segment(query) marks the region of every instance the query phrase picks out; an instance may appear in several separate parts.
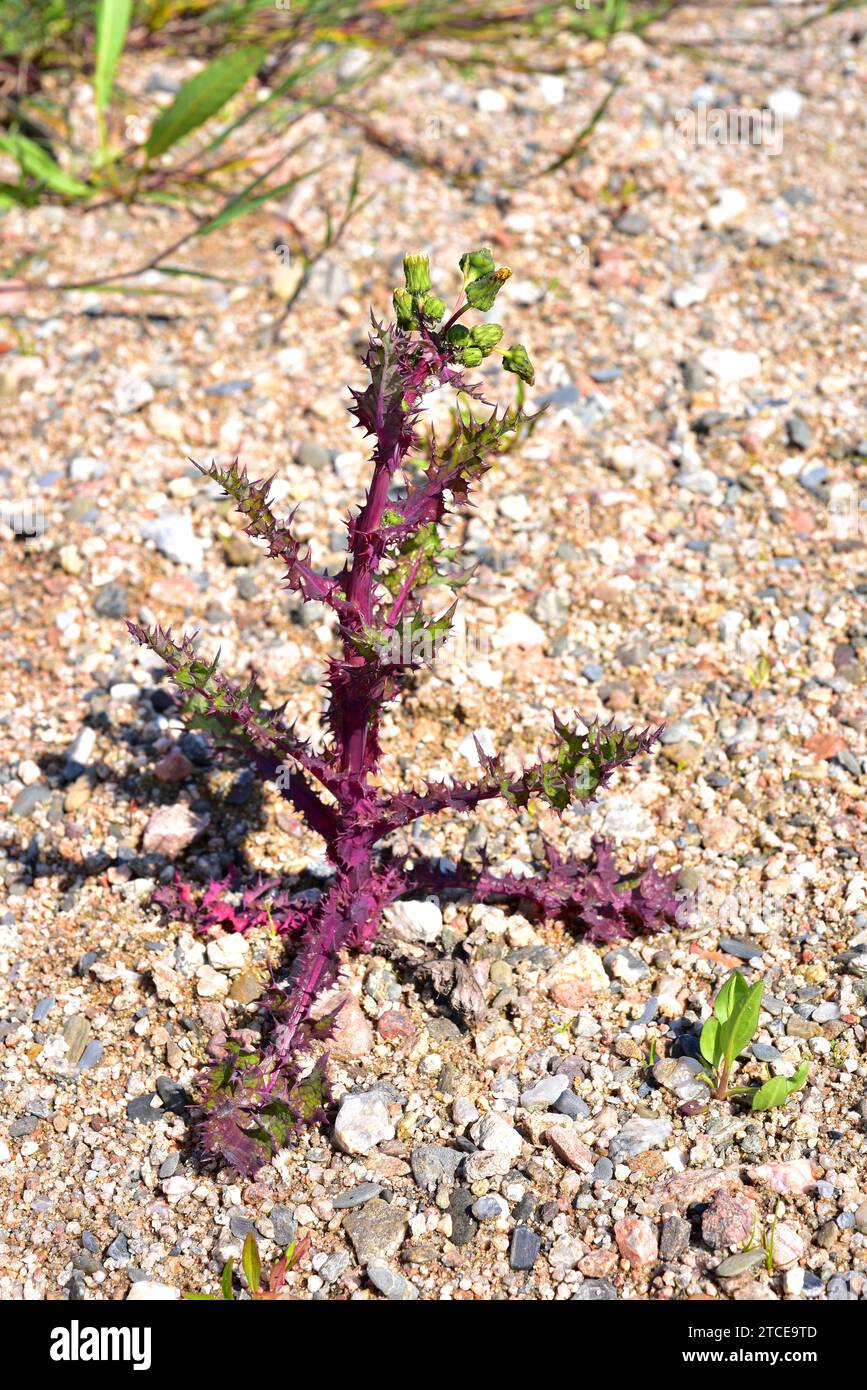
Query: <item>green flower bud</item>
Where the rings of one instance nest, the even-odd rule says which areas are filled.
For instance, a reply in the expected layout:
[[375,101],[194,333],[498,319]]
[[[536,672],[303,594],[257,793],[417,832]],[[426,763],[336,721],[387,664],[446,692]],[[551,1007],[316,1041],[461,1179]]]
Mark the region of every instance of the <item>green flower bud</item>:
[[491,251],[487,248],[482,248],[477,251],[465,254],[461,258],[459,264],[464,277],[464,287],[481,276],[494,271],[495,265]]
[[438,322],[443,318],[446,308],[445,302],[436,297],[432,296],[425,299],[422,308],[422,312],[425,318],[434,322]]
[[489,353],[501,340],[504,330],[500,325],[492,324],[482,324],[474,327],[470,334],[472,343],[482,349],[485,354]]
[[455,324],[446,332],[446,339],[449,344],[459,347],[462,343],[469,343],[471,339],[469,330],[464,326],[460,324]]
[[411,293],[425,293],[431,289],[429,257],[419,254],[406,254],[404,258],[404,271],[407,290]]
[[471,345],[462,349],[460,356],[463,364],[468,367],[476,367],[480,365],[483,359],[484,355],[481,348]]
[[393,303],[399,327],[403,329],[408,329],[416,326],[415,310],[412,297],[405,288],[396,288],[393,293]]
[[523,380],[529,384],[534,384],[534,369],[524,346],[520,344],[513,344],[503,356],[503,367],[508,371],[515,373]]
[[470,283],[466,289],[468,303],[474,308],[484,312],[492,308],[498,292],[512,273],[509,268],[504,267],[481,276]]

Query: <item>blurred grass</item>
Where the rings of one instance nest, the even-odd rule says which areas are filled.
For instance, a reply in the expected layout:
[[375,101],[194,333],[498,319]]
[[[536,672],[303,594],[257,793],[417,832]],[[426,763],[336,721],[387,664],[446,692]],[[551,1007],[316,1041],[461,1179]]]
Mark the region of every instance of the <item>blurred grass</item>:
[[[300,161],[307,139],[292,140],[292,127],[318,109],[358,131],[363,139],[425,164],[452,178],[461,175],[383,133],[356,108],[362,92],[378,74],[407,57],[468,71],[480,67],[494,80],[497,69],[564,71],[576,42],[602,40],[626,31],[640,33],[687,5],[684,0],[635,3],[630,0],[261,0],[0,0],[0,209],[53,203],[87,210],[119,202],[129,207],[164,204],[189,214],[194,223],[180,238],[125,276],[131,278],[153,268],[193,237],[203,236],[281,196],[320,167]],[[135,64],[157,67],[161,62],[194,64],[196,70],[166,104],[147,102],[155,111],[145,132],[141,100],[124,87]],[[610,99],[614,86],[568,148],[535,176],[551,174],[584,150]],[[260,155],[277,133],[289,136],[279,157],[262,172]],[[841,8],[838,3],[806,5],[799,28]],[[360,202],[355,178],[340,228]],[[366,65],[342,63],[348,50],[370,54]],[[752,0],[738,0],[732,8],[768,8]],[[866,0],[851,0],[847,8],[857,9]],[[687,9],[701,14],[701,2]]]

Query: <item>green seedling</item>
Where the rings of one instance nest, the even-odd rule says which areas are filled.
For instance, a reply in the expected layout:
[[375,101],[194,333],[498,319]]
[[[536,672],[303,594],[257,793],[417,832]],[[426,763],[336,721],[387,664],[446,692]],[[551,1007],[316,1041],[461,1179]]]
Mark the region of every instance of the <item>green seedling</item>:
[[[269,1276],[267,1287],[263,1287],[261,1261],[255,1236],[250,1231],[245,1240],[242,1253],[242,1267],[251,1298],[257,1301],[271,1301],[293,1297],[285,1291],[286,1275],[299,1261],[309,1246],[309,1239],[293,1241],[284,1254],[274,1265]],[[235,1301],[233,1284],[234,1258],[230,1258],[224,1266],[221,1277],[219,1294],[184,1292],[184,1299],[190,1301]]]
[[774,1249],[777,1223],[784,1210],[783,1202],[777,1202],[775,1206],[770,1224],[760,1230],[758,1216],[754,1222],[753,1231],[743,1247],[745,1251],[761,1248],[765,1253],[765,1267],[768,1273],[772,1273],[774,1268]]
[[740,972],[735,970],[723,984],[714,1003],[713,1013],[703,1026],[700,1042],[701,1055],[708,1068],[699,1075],[712,1089],[716,1099],[724,1100],[736,1096],[750,1096],[752,1110],[759,1111],[784,1105],[789,1095],[802,1087],[807,1079],[809,1064],[804,1061],[792,1078],[768,1075],[768,1079],[759,1087],[730,1085],[737,1060],[756,1034],[763,991],[763,981],[749,987]]

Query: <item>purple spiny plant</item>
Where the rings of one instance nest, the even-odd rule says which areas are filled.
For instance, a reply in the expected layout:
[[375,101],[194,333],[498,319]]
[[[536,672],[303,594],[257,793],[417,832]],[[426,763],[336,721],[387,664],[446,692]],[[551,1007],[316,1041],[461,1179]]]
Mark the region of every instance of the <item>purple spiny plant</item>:
[[[322,1116],[328,1096],[324,1059],[306,1071],[300,1053],[328,1033],[331,1021],[310,1022],[310,1003],[334,980],[343,950],[370,948],[385,905],[405,895],[458,891],[476,901],[517,899],[600,942],[661,928],[678,910],[673,881],[650,867],[621,876],[607,847],[597,840],[590,860],[563,860],[549,845],[547,873],[522,879],[460,864],[451,872],[439,862],[394,860],[376,848],[390,833],[441,810],[471,814],[484,802],[502,798],[515,809],[543,801],[559,812],[590,800],[618,768],[650,749],[661,729],[638,733],[609,725],[571,726],[554,717],[552,753],[516,776],[479,747],[482,775],[477,783],[389,792],[378,782],[380,718],[412,672],[433,657],[449,631],[455,606],[431,618],[421,599],[443,583],[456,588],[464,581],[442,536],[443,522],[529,420],[521,408],[494,410],[465,374],[496,349],[504,330],[486,321],[469,328],[461,322],[470,310],[489,312],[510,270],[496,268],[489,250],[462,256],[463,289],[453,313],[433,294],[427,257],[409,254],[404,261],[406,287],[394,291],[395,324],[374,324],[365,360],[370,384],[353,393],[356,422],[373,439],[372,474],[364,505],[348,521],[348,556],[339,574],[320,573],[292,536],[292,519],[278,520],[268,503],[270,481],[255,482],[236,464],[202,470],[233,498],[251,536],[285,567],[284,585],[329,607],[337,617],[341,651],[328,664],[327,736],[320,752],[298,736],[282,711],[268,708],[255,679],[240,687],[197,656],[192,639],[129,625],[133,636],[160,656],[185,697],[182,713],[197,727],[209,730],[217,745],[239,750],[262,780],[272,782],[323,843],[335,875],[323,894],[290,896],[275,880],[244,892],[240,910],[224,899],[232,879],[211,883],[199,904],[181,881],[156,894],[165,909],[205,926],[245,927],[266,922],[299,941],[290,968],[266,1000],[271,1025],[262,1045],[234,1040],[203,1081],[200,1134],[204,1152],[249,1174],[275,1154],[298,1126]],[[442,385],[458,392],[455,429],[443,444],[418,432],[422,395]],[[515,344],[502,355],[503,367],[532,384],[534,371],[524,346]]]

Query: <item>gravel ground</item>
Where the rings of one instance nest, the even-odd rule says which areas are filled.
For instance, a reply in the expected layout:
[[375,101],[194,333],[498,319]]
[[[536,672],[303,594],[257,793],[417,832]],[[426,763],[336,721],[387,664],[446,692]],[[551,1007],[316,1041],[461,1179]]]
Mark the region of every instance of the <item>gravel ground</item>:
[[[563,54],[564,77],[480,72],[475,79],[409,63],[374,86],[376,121],[453,166],[479,161],[469,187],[368,148],[364,179],[373,197],[283,321],[293,271],[272,249],[287,224],[264,212],[195,247],[184,263],[234,278],[236,285],[147,276],[148,296],[21,293],[0,329],[4,495],[41,506],[45,532],[2,544],[0,718],[0,1091],[0,1298],[117,1299],[216,1289],[223,1264],[255,1229],[266,1266],[299,1234],[310,1241],[287,1286],[300,1298],[485,1299],[863,1298],[867,1292],[864,1017],[867,971],[864,649],[867,593],[860,476],[867,454],[864,375],[865,147],[854,136],[865,81],[864,18],[841,14],[782,45],[770,37],[784,14],[701,11],[655,33]],[[436,902],[394,910],[372,956],[346,962],[333,1070],[337,1125],[309,1133],[250,1183],[197,1165],[186,1121],[187,1094],[212,1036],[251,1018],[276,947],[265,932],[204,942],[148,905],[176,862],[196,882],[230,865],[294,875],[301,889],[322,878],[321,847],[241,770],[220,768],[172,718],[162,673],[126,637],[124,617],[196,628],[234,674],[253,667],[315,735],[330,629],[275,588],[275,572],[186,460],[241,456],[255,475],[271,472],[319,561],[339,552],[341,520],[365,478],[365,459],[344,409],[369,304],[384,314],[403,248],[425,248],[444,270],[469,246],[488,243],[515,271],[502,321],[527,344],[539,371],[532,398],[551,407],[529,442],[499,465],[455,529],[479,565],[464,606],[468,639],[422,677],[386,726],[385,777],[472,773],[474,732],[514,758],[532,758],[554,709],[668,725],[663,745],[584,814],[516,818],[502,810],[420,826],[418,848],[446,855],[486,847],[493,865],[531,864],[543,830],[562,848],[583,851],[600,828],[630,857],[678,869],[696,904],[684,928],[605,952],[509,911]],[[721,980],[736,963],[766,991],[750,1075],[812,1063],[807,1087],[786,1108],[755,1116],[724,1102],[687,1115],[695,1032]],[[110,208],[81,219],[56,210],[9,214],[2,225],[4,261],[37,251],[27,274],[54,283],[137,263],[178,232],[168,213],[128,216]],[[691,144],[678,112],[696,102],[773,112],[767,144]],[[321,118],[309,127],[330,168],[281,211],[312,233],[351,163],[355,140]],[[468,1018],[432,992],[428,966],[462,943],[481,1004]],[[583,160],[529,181],[587,118],[616,69],[625,79]],[[755,1247],[780,1202],[772,1259]],[[489,391],[508,398],[513,380],[493,372]]]

